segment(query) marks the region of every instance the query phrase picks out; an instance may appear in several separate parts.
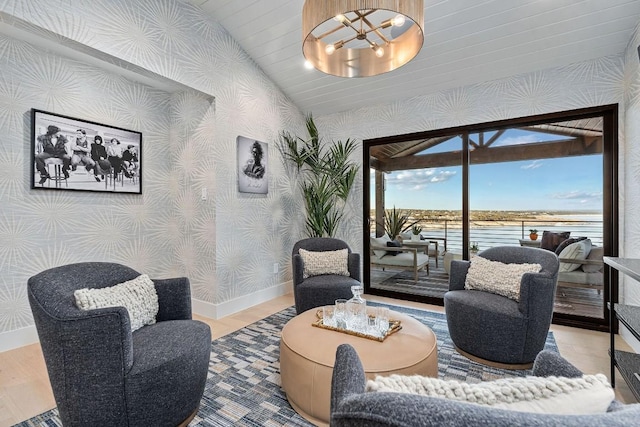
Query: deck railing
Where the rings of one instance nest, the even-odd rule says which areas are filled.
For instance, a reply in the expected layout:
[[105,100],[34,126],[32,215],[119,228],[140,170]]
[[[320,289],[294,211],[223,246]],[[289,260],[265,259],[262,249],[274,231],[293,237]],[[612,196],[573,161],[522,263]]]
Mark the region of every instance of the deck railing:
[[[477,242],[480,250],[495,246],[520,246],[520,239],[529,241],[529,229],[538,229],[538,242],[542,237],[543,231],[564,232],[570,232],[571,237],[585,236],[589,238],[594,245],[602,246],[603,238],[603,222],[599,220],[575,220],[560,218],[556,220],[483,220],[471,221],[469,242]],[[454,219],[438,219],[436,220],[424,220],[419,223],[423,226],[422,235],[427,238],[436,238],[440,240],[440,247],[449,251],[462,252],[462,221]]]

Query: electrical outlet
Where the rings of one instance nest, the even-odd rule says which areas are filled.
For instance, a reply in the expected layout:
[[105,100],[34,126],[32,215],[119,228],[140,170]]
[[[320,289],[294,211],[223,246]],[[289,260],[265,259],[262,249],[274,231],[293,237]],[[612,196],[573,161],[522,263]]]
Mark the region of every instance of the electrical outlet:
[[273,266],[273,274],[278,274],[279,272],[279,263],[274,263]]
[[201,190],[201,200],[207,200],[207,188],[205,187],[204,186]]

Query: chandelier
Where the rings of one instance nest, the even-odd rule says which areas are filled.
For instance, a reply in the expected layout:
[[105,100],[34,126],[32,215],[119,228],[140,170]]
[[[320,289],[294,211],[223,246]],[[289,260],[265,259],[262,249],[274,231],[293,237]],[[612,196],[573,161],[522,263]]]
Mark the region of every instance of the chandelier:
[[306,0],[303,9],[303,53],[307,62],[317,69],[325,73],[342,77],[367,77],[389,72],[407,63],[417,55],[423,44],[424,7],[423,0]]

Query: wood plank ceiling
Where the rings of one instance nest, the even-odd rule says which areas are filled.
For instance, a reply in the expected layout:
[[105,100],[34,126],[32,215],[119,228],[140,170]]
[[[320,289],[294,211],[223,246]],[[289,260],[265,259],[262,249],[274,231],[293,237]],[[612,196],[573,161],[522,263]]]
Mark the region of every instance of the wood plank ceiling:
[[329,76],[318,71],[304,69],[302,56],[301,11],[305,0],[186,0],[201,7],[214,18],[219,21],[264,71],[294,102],[302,111],[322,115],[379,103],[388,103],[416,96],[558,66],[623,53],[640,19],[640,0],[425,0],[425,42],[421,51],[413,61],[398,70],[374,77],[352,79]]

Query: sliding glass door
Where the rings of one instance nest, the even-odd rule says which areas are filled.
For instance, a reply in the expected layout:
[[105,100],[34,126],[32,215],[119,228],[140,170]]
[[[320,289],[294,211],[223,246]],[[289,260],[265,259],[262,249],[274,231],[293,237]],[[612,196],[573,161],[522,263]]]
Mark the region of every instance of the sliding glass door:
[[[448,286],[449,263],[454,259],[469,259],[478,251],[495,246],[532,246],[557,251],[561,264],[555,311],[556,322],[606,329],[608,290],[603,272],[602,255],[616,255],[617,204],[616,189],[616,105],[596,108],[473,126],[365,141],[365,163],[369,169],[367,182],[369,190],[365,203],[369,227],[365,246],[370,259],[365,262],[365,289],[369,293],[440,304]],[[572,239],[565,246],[580,241],[583,247],[589,246],[584,259],[573,259],[563,247],[544,247],[551,233]],[[388,245],[400,248],[387,251],[380,248]]]
[[[405,150],[405,144],[395,143],[371,148],[370,182],[371,213],[370,218],[370,235],[378,238],[378,247],[387,243],[380,237],[386,234],[393,241],[401,241],[405,250],[401,252],[372,251],[374,268],[370,270],[372,286],[382,293],[401,293],[405,295],[441,299],[448,288],[448,276],[444,269],[444,252],[460,252],[462,245],[462,168],[459,153],[464,142],[458,134],[446,137],[410,142],[411,149]],[[429,258],[429,264],[421,266],[423,255]],[[395,222],[401,224],[393,232]],[[406,162],[410,154],[411,166]]]

